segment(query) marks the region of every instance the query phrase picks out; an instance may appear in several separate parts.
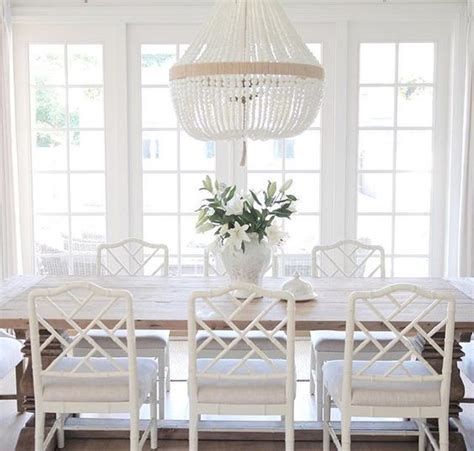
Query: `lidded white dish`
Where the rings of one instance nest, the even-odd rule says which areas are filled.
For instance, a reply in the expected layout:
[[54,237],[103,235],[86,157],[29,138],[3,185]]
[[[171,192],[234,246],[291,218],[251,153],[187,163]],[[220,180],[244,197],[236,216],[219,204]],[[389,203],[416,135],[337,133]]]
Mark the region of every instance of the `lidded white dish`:
[[282,287],[283,290],[291,292],[294,296],[296,301],[305,301],[312,300],[316,299],[316,294],[313,290],[312,284],[302,279],[301,278],[299,272],[295,272],[293,275],[293,278],[283,284]]

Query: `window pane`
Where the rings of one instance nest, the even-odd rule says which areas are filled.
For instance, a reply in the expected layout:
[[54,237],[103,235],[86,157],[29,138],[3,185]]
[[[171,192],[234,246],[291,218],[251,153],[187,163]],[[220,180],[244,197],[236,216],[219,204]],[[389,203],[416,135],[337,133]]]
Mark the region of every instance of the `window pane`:
[[33,192],[34,202],[34,208],[36,212],[46,212],[50,213],[57,212],[66,213],[68,209],[67,190],[67,176],[64,174],[34,174],[34,188]]
[[209,193],[199,190],[202,186],[202,180],[205,178],[206,174],[181,174],[181,211],[183,212],[190,213],[196,211],[202,203],[202,199],[209,196]]
[[181,151],[180,160],[180,165],[182,170],[202,170],[215,171],[215,166],[216,146],[215,142],[206,142],[193,139],[184,132],[180,134],[180,147]]
[[431,87],[421,86],[405,86],[399,88],[398,95],[398,118],[397,122],[399,126],[426,126],[428,127],[432,125],[433,105],[433,90]]
[[177,121],[171,99],[170,93],[167,88],[142,88],[142,124],[143,128],[177,127]]
[[143,192],[144,212],[177,212],[178,208],[177,198],[178,194],[177,188],[178,179],[176,174],[144,174],[143,175]]
[[166,244],[169,248],[171,254],[178,254],[178,218],[175,216],[144,216],[144,239],[149,242]]
[[70,176],[71,190],[71,212],[105,212],[105,176],[102,174],[73,174]]
[[319,174],[288,174],[287,178],[293,178],[293,184],[288,192],[295,195],[298,199],[296,207],[299,212],[319,212],[320,206],[320,178]]
[[434,65],[434,43],[399,43],[399,81],[402,83],[433,83]]
[[[282,180],[283,178],[281,173],[265,173],[248,173],[247,180],[248,188],[258,192],[266,189],[268,181],[275,181],[278,185],[282,185]],[[293,187],[290,190],[290,192],[294,192]]]
[[289,236],[287,241],[285,244],[285,252],[290,253],[308,254],[311,250],[313,246],[320,242],[320,220],[319,216],[305,216],[297,215],[285,222],[285,230]]
[[359,131],[359,155],[358,157],[359,169],[366,170],[388,170],[393,168],[393,132],[384,130],[372,130],[370,131],[364,130]]
[[34,133],[33,149],[32,147],[33,166],[34,170],[67,170],[66,132],[54,132],[42,131]]
[[427,277],[429,274],[429,259],[425,258],[394,258],[394,277]]
[[104,125],[104,113],[103,88],[93,87],[95,88],[69,88],[69,127],[74,128],[102,128]]
[[402,170],[431,170],[432,166],[432,130],[404,130],[397,132],[397,169]]
[[102,55],[102,45],[67,45],[68,59],[68,84],[75,84],[86,85],[93,84],[103,84],[103,77],[102,70],[103,66]]
[[84,217],[72,217],[71,222],[72,228],[71,241],[73,256],[73,274],[78,275],[90,276],[96,274],[96,251],[97,245],[106,242],[105,229],[105,217]]
[[142,145],[143,167],[143,171],[152,170],[177,170],[178,154],[178,149],[177,132],[173,131],[145,131],[142,135]]
[[395,52],[396,48],[394,43],[365,43],[360,45],[360,83],[364,84],[365,83],[394,83],[395,75]]
[[270,140],[266,141],[248,141],[247,165],[249,170],[282,170],[283,162],[283,156],[282,141],[274,140]]
[[142,69],[142,84],[168,84],[169,80],[169,70],[176,61],[176,45],[142,45],[141,67]]
[[357,238],[360,240],[369,244],[377,245],[381,245],[387,254],[392,252],[392,220],[391,216],[374,216],[362,215],[358,217],[357,230]]
[[196,254],[203,258],[204,248],[212,242],[214,238],[213,231],[201,234],[196,233],[195,226],[197,220],[197,216],[181,216],[181,254]]
[[105,166],[104,131],[76,131],[70,131],[70,166],[71,170],[103,170]]
[[395,253],[400,254],[428,254],[429,250],[429,217],[425,216],[421,216],[417,217],[413,216],[397,216],[395,220]]
[[294,138],[284,140],[285,156],[285,167],[289,170],[319,170],[320,166],[320,131],[316,130],[309,130]]
[[64,51],[64,45],[29,45],[30,83],[38,85],[65,85]]
[[359,126],[392,126],[394,121],[394,95],[393,88],[385,87],[366,87],[360,89],[359,118]]
[[358,191],[358,210],[361,212],[390,212],[392,209],[392,174],[359,174]]
[[68,230],[68,220],[66,216],[43,216],[37,215],[35,218],[35,235],[36,269],[39,274],[60,274],[64,275],[69,273],[68,262],[69,239]]
[[33,95],[31,99],[32,103],[32,110],[34,119],[34,126],[38,128],[64,128],[66,125],[66,111],[65,88],[42,88],[33,89]]
[[396,175],[396,208],[397,212],[416,212],[420,213],[424,212],[428,213],[430,211],[431,201],[431,174],[421,173],[404,173]]

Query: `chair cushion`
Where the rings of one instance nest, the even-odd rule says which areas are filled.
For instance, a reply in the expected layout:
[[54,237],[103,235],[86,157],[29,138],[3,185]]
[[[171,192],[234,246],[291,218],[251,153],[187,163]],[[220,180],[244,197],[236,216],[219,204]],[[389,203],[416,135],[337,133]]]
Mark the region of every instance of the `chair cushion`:
[[[140,351],[149,350],[147,351],[161,350],[168,345],[170,332],[169,330],[135,330],[137,355],[141,357],[151,357],[150,352],[145,355],[140,353]],[[119,347],[108,335],[105,331],[98,329],[89,331],[88,335],[92,337],[96,341],[99,346],[108,351],[115,351],[113,356],[124,356],[125,354]],[[87,354],[91,348],[91,346],[87,341],[83,339],[74,347],[73,354],[76,356],[83,356]],[[115,334],[120,340],[126,343],[127,335],[127,331],[124,329],[119,329]]]
[[[80,374],[88,373],[90,377],[79,376],[75,377],[50,376],[46,374],[43,378],[43,396],[45,401],[66,402],[129,402],[129,376],[94,377],[92,370],[83,365],[79,370]],[[150,358],[137,358],[138,397],[142,404],[150,392],[153,383],[156,383],[157,373],[157,362]],[[89,362],[97,372],[112,372],[117,370],[113,364],[106,358],[90,358]],[[64,372],[69,372],[83,359],[75,357],[64,357],[53,370]],[[126,372],[128,369],[128,358],[116,358],[114,359]]]
[[[441,405],[440,391],[441,383],[437,381],[422,382],[392,381],[358,381],[353,381],[352,392],[352,404],[358,406],[412,407],[413,406],[424,407]],[[327,361],[323,366],[323,378],[324,384],[333,399],[340,403],[342,402],[342,393],[344,366],[344,360]],[[365,374],[370,375],[382,375],[397,362],[395,361],[377,361]],[[427,375],[431,374],[422,362],[416,361],[408,361],[403,364],[413,375]],[[359,370],[368,363],[364,361],[353,361],[353,373]],[[401,368],[397,368],[392,375],[406,375],[405,371]]]
[[[343,331],[338,331],[323,330],[319,331],[311,331],[311,340],[313,348],[317,351],[326,352],[338,352],[343,353],[346,339],[346,333]],[[370,333],[384,346],[386,345],[395,338],[395,334],[389,331],[375,331]],[[368,337],[361,331],[354,331],[354,348],[355,348]],[[407,348],[400,342],[398,342],[391,348],[390,353],[403,353],[407,352]],[[361,352],[368,353],[373,353],[379,351],[373,343],[368,343]]]
[[23,358],[23,355],[21,351],[22,347],[22,343],[13,338],[0,337],[0,379],[2,379],[10,373]]
[[[261,350],[277,350],[274,344],[260,331],[249,331],[245,336],[249,339]],[[215,334],[227,344],[230,344],[237,336],[236,332],[232,331],[216,330]],[[201,345],[209,336],[209,332],[201,330],[197,332],[196,336],[197,346]],[[287,339],[286,335],[283,331],[279,331],[274,334],[274,338],[285,347]],[[222,346],[214,339],[207,344],[205,350],[214,350],[218,351],[222,350]],[[242,340],[237,343],[233,349],[238,350],[250,350],[250,347]]]
[[474,341],[472,341],[467,343],[463,343],[462,346],[463,351],[465,354],[462,359],[460,366],[461,371],[467,376],[470,381],[474,383]]
[[[280,359],[272,359],[276,369],[271,369],[269,365],[264,360],[258,359],[249,359],[244,366],[238,369],[235,374],[243,375],[248,374],[248,367],[256,377],[249,376],[242,380],[218,379],[208,379],[197,376],[197,394],[198,402],[203,403],[228,404],[240,405],[245,404],[283,404],[286,400],[286,360]],[[239,363],[241,359],[220,359],[209,372],[211,373],[226,374],[231,368]],[[213,359],[197,359],[197,367],[198,373],[204,369]],[[281,374],[281,378],[265,379],[259,379],[258,376],[273,374]]]

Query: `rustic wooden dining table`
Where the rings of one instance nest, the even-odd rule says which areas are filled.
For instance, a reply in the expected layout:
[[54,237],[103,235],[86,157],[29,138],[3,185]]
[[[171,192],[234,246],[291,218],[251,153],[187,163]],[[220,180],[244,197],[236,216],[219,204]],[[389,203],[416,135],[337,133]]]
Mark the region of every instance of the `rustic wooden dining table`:
[[[455,420],[463,410],[460,403],[464,396],[464,389],[457,362],[464,356],[459,342],[467,341],[474,330],[474,279],[447,280],[439,278],[374,278],[370,279],[352,278],[345,279],[309,278],[316,294],[316,300],[298,303],[296,309],[296,331],[327,330],[344,330],[348,295],[355,290],[371,290],[395,283],[406,283],[419,285],[427,289],[451,293],[456,299],[455,337],[450,405],[450,415],[453,420],[450,441],[450,450],[462,450],[467,449],[462,436],[457,429]],[[135,326],[139,329],[169,329],[173,331],[185,331],[187,327],[187,301],[192,291],[221,287],[227,283],[225,279],[214,277],[88,277],[86,280],[108,288],[128,289],[134,297]],[[32,288],[55,287],[67,282],[81,280],[76,276],[17,276],[0,285],[0,328],[14,329],[19,336],[26,338],[23,350],[27,361],[31,351],[28,338],[28,318],[27,297]],[[273,440],[283,438],[283,429],[278,422],[203,421],[200,430],[200,438],[205,439],[218,439]],[[67,432],[73,436],[101,437],[127,437],[126,420],[116,420],[100,419],[100,425],[106,431],[98,431],[96,420],[71,417],[66,422],[73,429],[90,425],[90,430],[73,431]],[[393,430],[393,434],[384,434],[384,440],[416,440],[416,428],[411,421],[383,422],[383,429]],[[160,420],[159,429],[160,438],[187,439],[187,421]],[[321,423],[313,421],[295,423],[295,440],[317,441],[322,439]],[[27,365],[21,384],[25,409],[34,413],[34,395],[31,366]],[[18,451],[34,450],[34,414],[21,432],[16,447]],[[352,433],[370,436],[364,440],[379,440],[373,434],[381,427],[378,422],[354,422]],[[265,318],[269,325],[278,323],[285,313],[285,306],[282,301],[281,307],[272,310],[271,316]],[[286,279],[280,278],[265,278],[263,287],[278,290]],[[213,329],[223,328],[226,324],[211,315],[206,322]],[[429,361],[442,358],[426,345],[423,356]],[[411,321],[409,309],[406,314],[399,317],[398,327],[403,327]],[[365,323],[371,331],[382,328],[379,320]],[[442,319],[435,316],[426,319],[428,328]],[[119,433],[106,428],[112,421],[122,429]],[[84,323],[93,319],[93,312],[83,311]],[[118,318],[120,312],[109,311],[111,321]],[[247,310],[249,318],[241,318],[243,323],[253,319],[251,310]],[[47,352],[57,356],[60,350],[50,347]],[[58,329],[68,326],[58,321]],[[440,341],[444,340],[441,335],[434,338]]]

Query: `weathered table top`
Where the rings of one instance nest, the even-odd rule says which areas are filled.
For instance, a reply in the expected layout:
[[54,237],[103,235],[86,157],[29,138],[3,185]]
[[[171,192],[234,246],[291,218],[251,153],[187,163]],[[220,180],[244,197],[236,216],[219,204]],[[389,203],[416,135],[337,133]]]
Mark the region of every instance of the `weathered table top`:
[[[183,330],[187,329],[187,300],[193,290],[211,289],[225,286],[228,282],[222,278],[176,277],[90,277],[86,278],[50,276],[45,277],[31,276],[18,276],[0,286],[0,328],[26,329],[28,325],[27,295],[33,287],[55,287],[69,281],[86,280],[104,287],[127,289],[134,295],[134,310],[137,328]],[[317,300],[297,303],[296,312],[296,330],[316,330],[321,329],[344,330],[347,310],[347,299],[351,292],[358,290],[371,290],[397,283],[406,283],[418,285],[426,289],[451,293],[456,299],[456,330],[462,332],[474,332],[474,301],[470,296],[472,287],[468,282],[467,289],[443,279],[437,278],[381,278],[366,279],[358,278],[340,279],[308,278],[317,294]],[[269,324],[278,322],[286,312],[283,300],[266,318]],[[279,289],[286,278],[266,278],[263,284],[267,289]],[[244,321],[250,321],[261,307],[260,302],[268,302],[264,299],[255,301],[255,313],[250,309],[245,310],[248,317],[238,318]],[[400,317],[400,328],[413,318],[413,312],[408,308]],[[426,319],[426,326],[439,322],[441,318],[435,313]],[[223,325],[211,315],[207,321],[210,327],[217,328]],[[83,320],[93,319],[93,313],[84,308]],[[122,316],[120,312],[110,310],[110,320]],[[374,321],[367,324],[370,329],[380,328],[380,323]],[[386,302],[386,308],[382,303],[379,307],[391,313],[393,306]],[[222,309],[231,304],[222,299]]]

